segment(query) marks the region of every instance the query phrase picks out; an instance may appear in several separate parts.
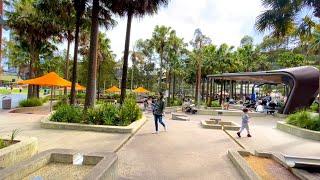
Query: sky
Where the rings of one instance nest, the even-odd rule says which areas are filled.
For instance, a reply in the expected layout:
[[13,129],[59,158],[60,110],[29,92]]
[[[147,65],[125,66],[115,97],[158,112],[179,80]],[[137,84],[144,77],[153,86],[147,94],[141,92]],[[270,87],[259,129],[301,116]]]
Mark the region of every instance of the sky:
[[[248,35],[254,37],[255,43],[261,42],[263,35],[254,29],[254,25],[256,17],[263,12],[264,9],[260,0],[183,0],[171,0],[168,6],[159,10],[158,14],[152,16],[148,16],[139,19],[135,18],[132,23],[131,37],[130,50],[133,46],[135,41],[139,39],[146,39],[151,37],[153,30],[156,25],[162,25],[169,26],[176,31],[178,36],[184,38],[185,42],[191,42],[195,29],[200,28],[203,34],[207,35],[212,39],[212,43],[218,45],[225,43],[238,47],[243,36]],[[111,41],[111,47],[113,51],[119,60],[123,55],[126,27],[126,18],[121,18],[117,17],[118,25],[112,29],[104,32]]]

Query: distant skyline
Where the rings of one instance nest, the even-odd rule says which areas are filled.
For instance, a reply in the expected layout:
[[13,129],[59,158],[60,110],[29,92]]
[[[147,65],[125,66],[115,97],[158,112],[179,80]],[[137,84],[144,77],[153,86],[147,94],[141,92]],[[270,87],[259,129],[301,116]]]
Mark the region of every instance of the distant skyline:
[[[156,25],[163,25],[172,27],[172,29],[176,30],[178,36],[183,38],[187,43],[192,39],[195,28],[200,28],[203,33],[211,38],[213,44],[219,45],[225,43],[238,47],[243,36],[248,35],[253,37],[255,43],[260,43],[264,35],[258,32],[254,29],[254,25],[256,17],[263,12],[264,9],[261,3],[261,0],[247,0],[243,1],[235,0],[197,0],[197,2],[189,0],[171,0],[167,8],[161,8],[159,12],[155,15],[133,20],[131,35],[130,49],[131,51],[136,40],[150,38],[152,34],[153,30]],[[118,25],[111,30],[105,32],[106,36],[111,39],[111,48],[117,56],[118,61],[123,55],[126,26],[126,18],[117,18]]]

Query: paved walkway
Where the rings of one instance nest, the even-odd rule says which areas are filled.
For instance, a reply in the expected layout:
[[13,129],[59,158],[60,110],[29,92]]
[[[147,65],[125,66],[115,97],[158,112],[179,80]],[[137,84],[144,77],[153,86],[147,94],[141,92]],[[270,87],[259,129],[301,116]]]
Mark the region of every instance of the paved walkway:
[[198,121],[193,119],[189,122],[167,120],[168,128],[169,132],[162,132],[159,134],[151,134],[154,129],[154,125],[152,117],[148,117],[149,121],[144,126],[118,153],[119,159],[119,169],[120,179],[203,179],[241,179],[240,175],[226,155],[228,149],[235,149],[239,147],[224,133],[225,132],[201,128]]
[[116,150],[121,143],[130,135],[126,134],[106,133],[83,131],[42,129],[40,126],[40,119],[44,117],[44,115],[27,114],[13,113],[9,113],[6,111],[0,111],[0,133],[1,137],[5,137],[9,135],[13,129],[20,129],[21,131],[20,136],[30,136],[37,137],[39,146],[39,152],[53,148],[64,148],[71,149],[80,150],[84,152],[103,152],[112,151]]
[[[270,116],[265,117],[253,117],[250,121],[250,130],[253,137],[249,138],[245,137],[246,133],[245,129],[243,133],[244,138],[238,138],[234,131],[229,131],[230,135],[231,133],[235,139],[243,145],[250,150],[257,150],[278,152],[289,155],[304,156],[309,156],[320,157],[320,142],[318,141],[310,140],[298,137],[281,131],[276,128],[276,122],[284,119],[277,118]],[[224,120],[231,120],[240,124],[241,124],[241,117],[229,117],[224,117]]]

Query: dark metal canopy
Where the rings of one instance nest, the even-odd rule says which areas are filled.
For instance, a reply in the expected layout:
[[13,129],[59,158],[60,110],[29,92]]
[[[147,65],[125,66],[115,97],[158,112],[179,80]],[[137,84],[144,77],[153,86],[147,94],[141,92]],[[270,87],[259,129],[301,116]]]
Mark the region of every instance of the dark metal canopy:
[[208,75],[207,77],[209,78],[223,80],[243,81],[252,82],[262,83],[279,84],[285,84],[289,86],[291,90],[288,97],[284,107],[283,113],[288,114],[293,112],[299,109],[305,108],[310,106],[318,94],[319,92],[319,71],[317,68],[310,66],[302,66],[300,67],[290,68],[277,70],[256,72],[236,73],[227,73],[215,75]]

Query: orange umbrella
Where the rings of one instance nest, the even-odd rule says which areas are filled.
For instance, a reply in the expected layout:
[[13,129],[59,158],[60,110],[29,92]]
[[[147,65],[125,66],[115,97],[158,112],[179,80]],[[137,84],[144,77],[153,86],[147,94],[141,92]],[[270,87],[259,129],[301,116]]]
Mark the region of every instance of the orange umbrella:
[[70,82],[62,78],[54,72],[51,72],[43,76],[36,78],[22,81],[16,82],[19,84],[40,85],[41,86],[61,86],[66,87],[70,86]]
[[138,87],[137,89],[133,90],[133,92],[138,93],[149,93],[149,91],[142,87]]
[[113,93],[120,92],[121,91],[118,87],[114,86],[113,86],[105,91],[108,91],[106,92]]
[[[81,91],[87,90],[85,89],[87,88],[77,83],[76,84],[76,90]],[[70,82],[70,87],[69,85],[67,89],[70,90],[71,88],[71,84]]]
[[[37,78],[21,81],[17,82],[17,84],[24,84],[33,85],[46,86],[50,86],[52,87],[51,92],[50,111],[51,111],[52,107],[52,95],[53,87],[56,86],[69,87],[71,86],[71,82],[66,80],[62,78],[54,72],[51,72],[47,74]],[[79,87],[81,86],[79,85],[78,85]]]

